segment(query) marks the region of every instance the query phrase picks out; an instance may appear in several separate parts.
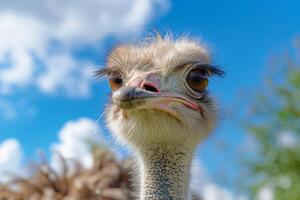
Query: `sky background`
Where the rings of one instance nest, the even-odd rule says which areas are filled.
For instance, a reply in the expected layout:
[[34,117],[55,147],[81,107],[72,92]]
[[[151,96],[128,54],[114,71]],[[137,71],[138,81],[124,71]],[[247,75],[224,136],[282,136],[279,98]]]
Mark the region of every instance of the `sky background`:
[[[202,168],[207,174],[208,179],[227,193],[233,200],[235,187],[231,180],[241,173],[242,167],[238,162],[240,158],[239,150],[246,142],[245,133],[235,115],[238,115],[249,106],[249,101],[240,97],[240,92],[249,93],[262,88],[263,77],[267,74],[267,64],[270,57],[279,53],[293,45],[293,39],[300,35],[300,1],[245,1],[207,1],[125,0],[114,0],[110,1],[96,0],[87,1],[71,0],[62,1],[56,0],[31,0],[24,2],[20,0],[1,0],[0,5],[0,175],[9,169],[18,172],[29,159],[37,159],[38,150],[44,151],[53,166],[55,166],[55,157],[52,151],[58,151],[67,157],[81,157],[87,167],[91,161],[86,145],[81,143],[87,138],[100,141],[110,135],[104,126],[104,117],[97,121],[102,112],[109,95],[109,88],[107,82],[97,82],[92,75],[93,70],[105,65],[105,53],[116,44],[131,41],[136,41],[155,30],[165,33],[170,30],[176,37],[184,33],[207,42],[215,63],[226,70],[226,77],[213,79],[209,87],[217,97],[222,113],[222,120],[214,134],[199,147],[197,157]],[[223,179],[217,178],[221,174],[227,174]],[[110,139],[110,144],[117,145]]]

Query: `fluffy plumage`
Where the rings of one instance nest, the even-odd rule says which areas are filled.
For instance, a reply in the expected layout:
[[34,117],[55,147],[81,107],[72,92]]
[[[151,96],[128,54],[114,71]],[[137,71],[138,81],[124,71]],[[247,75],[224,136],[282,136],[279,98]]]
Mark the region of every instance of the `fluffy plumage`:
[[[164,94],[176,94],[176,99],[161,98],[160,106],[166,106],[162,109],[155,109],[151,100],[156,98],[141,98],[129,99],[132,110],[119,105],[113,95],[113,102],[107,106],[106,113],[107,124],[115,136],[135,150],[140,158],[142,188],[141,189],[141,200],[167,199],[180,200],[187,199],[191,160],[196,146],[214,129],[217,119],[217,111],[213,99],[205,89],[196,92],[187,81],[187,77],[192,70],[196,70],[196,77],[192,74],[190,79],[196,84],[213,75],[222,75],[223,71],[217,67],[212,65],[210,55],[205,45],[197,41],[183,37],[175,40],[170,37],[159,37],[135,44],[118,46],[112,50],[107,59],[107,67],[96,72],[97,77],[117,73],[122,82],[119,89],[113,93],[124,94],[124,88],[132,91],[132,84],[146,95],[156,95],[160,97]],[[187,102],[194,104],[200,109],[190,109]],[[149,83],[151,88],[144,86]],[[177,97],[181,98],[180,102]]]

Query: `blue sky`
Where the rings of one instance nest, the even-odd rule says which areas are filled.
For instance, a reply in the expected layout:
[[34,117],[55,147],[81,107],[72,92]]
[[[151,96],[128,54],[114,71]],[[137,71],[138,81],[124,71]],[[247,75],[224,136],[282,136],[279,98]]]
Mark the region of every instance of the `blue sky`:
[[[20,38],[20,42],[25,44],[17,47],[9,43],[0,50],[0,72],[13,66],[15,59],[21,59],[26,63],[26,54],[19,53],[25,49],[30,52],[35,68],[30,80],[20,82],[8,81],[0,75],[0,84],[6,88],[0,86],[0,143],[10,138],[18,139],[26,159],[35,158],[37,149],[41,149],[49,155],[51,144],[59,141],[58,133],[68,121],[86,117],[96,120],[102,112],[109,93],[107,82],[98,82],[91,76],[86,75],[77,77],[77,73],[86,73],[85,69],[103,66],[106,51],[119,42],[138,39],[154,28],[162,32],[170,31],[178,35],[185,33],[204,40],[211,49],[215,63],[223,67],[227,74],[224,78],[215,78],[210,86],[216,96],[223,111],[223,119],[213,136],[204,142],[199,151],[201,159],[212,177],[221,169],[233,176],[238,172],[241,166],[237,162],[236,152],[245,138],[244,130],[240,129],[239,122],[229,112],[239,113],[248,106],[246,101],[239,98],[239,91],[243,90],[250,93],[261,88],[262,78],[267,73],[266,66],[268,59],[274,54],[279,53],[291,46],[294,38],[300,35],[300,1],[273,1],[269,0],[261,1],[184,1],[176,0],[167,3],[163,1],[149,1],[138,6],[144,6],[141,14],[138,10],[127,11],[129,5],[124,5],[124,9],[119,11],[116,5],[109,4],[107,10],[108,22],[103,21],[95,22],[96,29],[87,23],[84,28],[72,27],[67,29],[68,23],[62,25],[56,21],[55,10],[50,12],[46,6],[42,7],[55,17],[52,18],[32,8],[17,6],[18,2],[3,1],[0,11],[0,22],[13,23],[16,27],[8,25],[13,30],[19,30],[22,26],[26,29],[22,20],[31,28],[29,32],[23,31],[12,36]],[[62,78],[53,83],[51,78],[55,77],[57,72],[40,74],[40,71],[51,71],[48,66],[62,63],[70,63],[78,67],[87,66],[84,70],[75,70],[65,74],[75,83],[69,87]],[[127,14],[131,12],[135,14],[125,22],[119,23],[122,18],[122,13]],[[224,142],[228,145],[226,150],[221,151],[216,147],[219,142]],[[8,34],[0,35],[0,41],[15,40]],[[75,14],[88,20],[95,19],[87,13]],[[219,180],[218,182],[229,188],[235,188],[231,185]],[[68,8],[68,2],[62,8],[57,8],[57,12],[62,12],[64,8]],[[9,29],[0,25],[0,32],[4,32]],[[26,36],[32,40],[37,40],[27,45]],[[58,31],[48,31],[47,26]],[[55,61],[61,54],[66,56]],[[119,18],[113,14],[120,11]],[[26,71],[21,71],[21,79]],[[84,89],[77,91],[77,86]],[[49,80],[49,82],[44,82],[40,79]],[[98,12],[105,11],[105,7]],[[103,118],[99,123],[103,125]],[[82,8],[93,9],[87,6]],[[110,8],[112,13],[109,15]]]

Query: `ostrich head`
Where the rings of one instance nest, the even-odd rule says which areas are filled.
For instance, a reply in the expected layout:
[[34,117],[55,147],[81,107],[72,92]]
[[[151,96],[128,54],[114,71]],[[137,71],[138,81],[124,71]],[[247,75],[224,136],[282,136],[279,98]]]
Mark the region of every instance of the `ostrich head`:
[[154,143],[159,143],[174,144],[186,142],[190,145],[198,144],[200,140],[209,134],[215,125],[217,116],[216,107],[211,96],[208,94],[208,87],[209,79],[214,75],[222,75],[224,72],[211,64],[210,56],[205,46],[194,40],[183,38],[174,41],[169,38],[163,39],[160,37],[135,45],[119,46],[112,50],[108,57],[106,69],[102,69],[97,72],[98,76],[107,75],[109,80],[112,91],[112,103],[107,107],[106,114],[108,126],[117,137],[136,148],[143,145]]
[[215,125],[217,117],[217,110],[212,98],[208,93],[209,79],[215,75],[222,75],[223,71],[211,64],[210,55],[204,45],[197,41],[185,38],[174,40],[168,37],[164,38],[159,37],[133,45],[119,46],[112,50],[108,57],[106,68],[97,71],[98,76],[107,76],[112,90],[112,100],[106,109],[106,117],[108,126],[116,137],[130,146],[140,155],[142,176],[141,199],[145,200],[168,199],[187,199],[191,159],[197,144],[211,132]]

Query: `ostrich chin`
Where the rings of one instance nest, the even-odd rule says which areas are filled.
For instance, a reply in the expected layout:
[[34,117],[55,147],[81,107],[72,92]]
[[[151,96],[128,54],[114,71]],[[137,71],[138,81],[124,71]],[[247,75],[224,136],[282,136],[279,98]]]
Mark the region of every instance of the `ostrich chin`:
[[122,96],[131,96],[123,93],[125,91],[119,90],[113,96],[113,100],[115,103],[108,108],[109,117],[108,122],[109,127],[112,129],[114,134],[126,142],[130,142],[131,146],[138,148],[142,145],[148,145],[159,144],[174,145],[183,144],[191,147],[192,149],[196,145],[211,132],[215,124],[215,118],[209,117],[208,112],[213,112],[211,107],[202,107],[188,100],[180,95],[167,93],[165,94],[158,94],[148,93],[139,89],[138,93],[145,92],[143,97],[140,93],[138,98],[132,98],[132,94],[130,100],[126,99],[122,99]]

